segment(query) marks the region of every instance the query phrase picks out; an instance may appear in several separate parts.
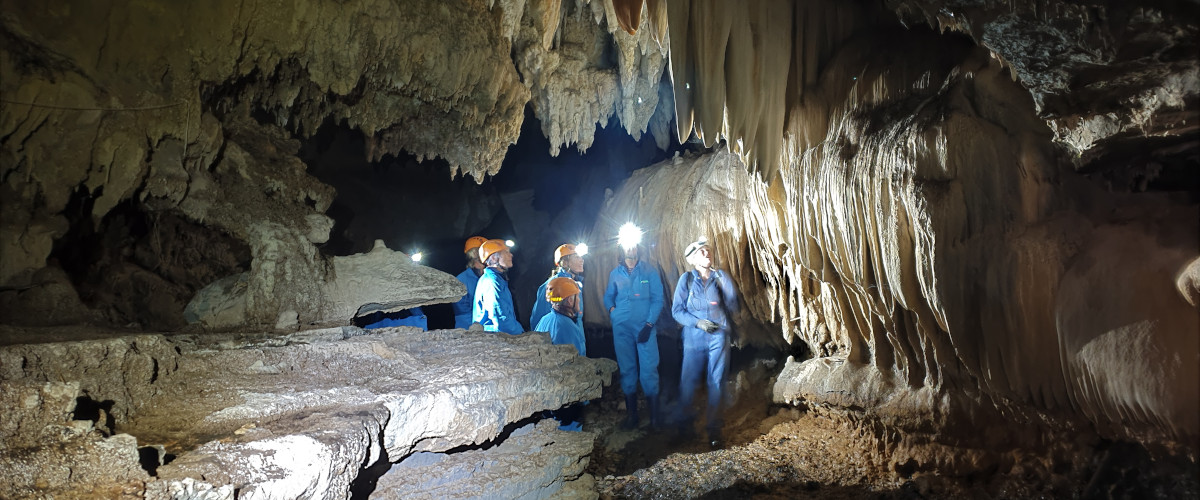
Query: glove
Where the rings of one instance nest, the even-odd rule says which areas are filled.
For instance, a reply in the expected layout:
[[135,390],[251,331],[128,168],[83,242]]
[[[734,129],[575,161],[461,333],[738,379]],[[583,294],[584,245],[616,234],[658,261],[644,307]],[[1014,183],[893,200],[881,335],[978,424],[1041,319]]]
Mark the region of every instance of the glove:
[[713,322],[706,319],[702,319],[697,322],[696,327],[708,333],[713,333],[719,329],[719,325]]
[[644,343],[648,341],[653,329],[653,325],[647,322],[643,327],[638,333],[637,339],[637,343]]

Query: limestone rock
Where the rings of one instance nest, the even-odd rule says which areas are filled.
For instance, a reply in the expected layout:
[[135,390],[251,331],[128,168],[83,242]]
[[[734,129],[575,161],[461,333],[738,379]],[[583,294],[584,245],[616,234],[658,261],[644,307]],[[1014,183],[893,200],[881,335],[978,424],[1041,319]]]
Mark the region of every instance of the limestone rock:
[[184,313],[184,319],[189,323],[199,323],[209,328],[222,329],[239,326],[246,323],[246,297],[244,292],[249,278],[246,272],[218,280],[198,291],[186,307]]
[[[779,321],[782,339],[803,341],[817,357],[837,357],[858,368],[851,377],[796,371],[802,385],[852,392],[856,397],[819,400],[871,409],[873,416],[892,422],[920,421],[922,415],[942,414],[942,394],[980,394],[960,400],[979,409],[964,414],[982,423],[999,406],[1014,421],[1086,419],[1111,437],[1195,448],[1200,437],[1194,393],[1200,389],[1199,315],[1179,286],[1181,273],[1195,260],[1200,235],[1195,202],[1184,197],[1107,193],[1082,176],[1058,168],[1052,131],[1040,123],[1031,101],[988,54],[968,48],[954,64],[930,60],[923,71],[912,65],[904,73],[877,70],[853,44],[829,63],[830,76],[855,67],[861,86],[849,92],[836,79],[812,90],[816,96],[845,98],[832,110],[813,104],[811,124],[828,119],[825,138],[768,181],[745,172],[738,157],[726,151],[682,157],[636,172],[613,196],[592,232],[614,235],[616,221],[637,220],[654,236],[645,242],[666,283],[673,283],[683,270],[682,246],[703,234],[712,242],[717,264],[740,282],[745,312],[765,323]],[[888,49],[916,54],[934,40],[915,36]],[[590,283],[584,300],[595,300],[603,290]],[[597,250],[597,259],[616,258]]]
[[0,380],[0,400],[6,410],[0,426],[0,488],[8,495],[19,497],[74,497],[97,495],[112,498],[135,498],[150,477],[140,464],[136,438],[123,433],[106,438],[90,421],[71,419],[80,387],[78,382],[61,383],[57,382],[45,383]]
[[333,258],[333,272],[328,288],[324,293],[327,297],[322,316],[328,318],[350,318],[379,311],[391,312],[431,304],[458,301],[466,292],[465,286],[451,275],[432,268],[414,263],[408,254],[390,250],[378,239],[373,250],[364,254]]
[[[486,449],[474,449],[451,454],[425,452],[415,453],[396,464],[378,480],[373,497],[388,499],[395,498],[505,498],[517,499],[562,497],[564,484],[579,480],[586,468],[594,437],[591,433],[558,431],[556,421],[548,419],[515,429],[497,445]],[[591,498],[598,497],[593,489]]]
[[[241,498],[345,497],[361,469],[384,459],[398,461],[417,451],[442,452],[499,440],[506,426],[573,402],[598,398],[617,366],[610,360],[579,357],[570,346],[553,345],[545,334],[533,333],[517,336],[458,330],[426,332],[410,327],[365,331],[351,326],[287,334],[215,334],[123,337],[94,341],[0,347],[0,397],[25,410],[0,428],[7,435],[35,433],[46,419],[62,419],[79,389],[105,408],[119,436],[101,439],[87,422],[89,449],[76,456],[54,448],[30,458],[10,451],[0,454],[11,472],[2,479],[37,490],[35,473],[49,463],[62,464],[48,470],[79,470],[78,481],[92,481],[100,488],[125,488],[129,478],[152,483],[145,490],[184,498],[224,498],[231,491]],[[579,460],[590,448],[590,438],[583,438],[561,451],[567,458],[567,474],[562,474],[557,449],[545,458],[560,480],[578,478],[585,463]],[[159,445],[177,458],[157,469],[154,481],[138,465],[138,443],[148,451]],[[127,470],[108,483],[88,471],[92,459],[114,455]],[[64,385],[39,385],[50,379],[71,381]]]

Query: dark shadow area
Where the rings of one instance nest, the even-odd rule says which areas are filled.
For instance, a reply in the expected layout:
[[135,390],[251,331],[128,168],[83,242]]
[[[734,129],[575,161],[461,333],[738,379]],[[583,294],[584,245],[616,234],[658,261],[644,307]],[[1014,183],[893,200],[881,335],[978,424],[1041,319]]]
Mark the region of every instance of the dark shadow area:
[[73,420],[87,421],[91,421],[95,423],[97,429],[109,436],[114,426],[114,420],[111,414],[115,401],[111,400],[101,401],[96,401],[86,396],[80,396],[76,398],[76,406],[72,412]]
[[96,320],[115,327],[157,331],[176,331],[186,326],[182,312],[197,291],[217,280],[250,269],[251,249],[243,242],[218,230],[193,222],[172,211],[148,211],[144,204],[132,199],[117,204],[100,221],[93,221],[92,208],[101,190],[90,193],[81,188],[72,195],[64,214],[70,222],[68,231],[56,240],[48,261],[61,267],[78,293],[79,300],[88,308],[97,312]]
[[388,454],[383,442],[383,434],[380,433],[377,444],[380,448],[380,455],[374,464],[364,464],[358,475],[350,485],[350,496],[351,500],[363,500],[368,499],[375,490],[379,479],[391,469],[393,465]]
[[142,468],[152,477],[157,477],[157,467],[168,464],[175,456],[166,453],[164,448],[153,446],[145,446],[138,448],[139,462]]
[[864,499],[887,500],[911,500],[928,498],[920,493],[915,485],[908,483],[893,491],[874,491],[868,488],[849,486],[835,486],[823,485],[815,481],[792,482],[788,481],[776,483],[763,484],[738,481],[730,487],[710,492],[697,498],[705,500],[736,500],[760,498],[765,499],[840,499],[853,500]]

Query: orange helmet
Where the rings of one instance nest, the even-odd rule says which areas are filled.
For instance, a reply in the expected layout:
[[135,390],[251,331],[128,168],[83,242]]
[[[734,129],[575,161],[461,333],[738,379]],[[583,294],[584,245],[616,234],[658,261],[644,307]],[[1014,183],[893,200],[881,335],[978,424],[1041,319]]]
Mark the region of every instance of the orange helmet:
[[550,280],[547,286],[546,291],[547,300],[551,302],[558,302],[581,292],[575,280],[567,277],[557,277]]
[[472,236],[466,240],[464,248],[464,253],[469,252],[478,248],[485,242],[488,240],[481,236]]
[[554,264],[556,265],[560,263],[563,257],[570,255],[577,254],[576,249],[576,245],[572,244],[565,244],[558,246],[554,253]]
[[491,239],[482,243],[479,247],[479,252],[480,260],[484,262],[492,255],[499,252],[508,250],[508,247],[503,240],[497,239]]

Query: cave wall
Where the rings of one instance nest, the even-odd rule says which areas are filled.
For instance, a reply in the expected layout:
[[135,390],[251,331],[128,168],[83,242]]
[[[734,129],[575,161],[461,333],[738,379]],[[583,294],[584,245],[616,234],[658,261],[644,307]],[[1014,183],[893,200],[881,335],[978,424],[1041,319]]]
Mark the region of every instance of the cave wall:
[[[841,399],[803,379],[783,397],[886,409],[888,390],[930,388],[930,398],[910,398],[893,411],[899,417],[939,413],[938,394],[965,393],[980,405],[1081,418],[1112,436],[1195,445],[1197,364],[1196,161],[1197,75],[1195,7],[1172,3],[1130,7],[1102,1],[1084,6],[1059,2],[885,2],[899,17],[873,3],[809,2],[414,2],[221,2],[198,5],[53,2],[45,5],[5,3],[0,25],[0,139],[2,149],[0,293],[25,295],[27,304],[68,277],[34,278],[56,267],[48,258],[81,219],[102,220],[124,202],[145,212],[166,211],[245,243],[252,257],[245,286],[249,321],[270,325],[292,310],[295,324],[333,318],[308,316],[338,291],[336,265],[315,247],[329,237],[332,190],[312,177],[296,156],[299,141],[330,121],[363,132],[368,160],[399,152],[446,161],[452,174],[493,175],[518,134],[526,105],[538,116],[552,149],[590,147],[595,127],[616,117],[631,135],[652,134],[661,148],[672,116],[678,138],[732,152],[681,160],[634,177],[608,205],[613,217],[661,221],[653,254],[669,284],[678,274],[682,245],[704,232],[716,241],[718,254],[742,285],[748,318],[780,326],[778,339],[805,342],[815,354],[844,359],[825,389],[856,383],[867,389]],[[72,218],[67,207],[82,197],[91,210]]]
[[[51,302],[49,314],[21,324],[57,324],[108,319],[151,328],[174,328],[178,323],[87,311],[129,307],[110,296],[170,290],[170,303],[145,305],[177,312],[198,284],[167,279],[78,297],[84,274],[98,274],[95,268],[64,276],[52,253],[77,244],[78,227],[115,225],[114,207],[130,205],[139,218],[165,212],[249,247],[251,261],[209,269],[209,273],[246,273],[245,322],[271,326],[286,315],[298,316],[287,324],[316,324],[346,320],[321,309],[329,297],[334,267],[317,247],[327,241],[334,222],[325,214],[335,197],[333,190],[310,175],[297,156],[300,142],[331,122],[363,134],[369,162],[393,153],[444,160],[453,176],[463,173],[479,181],[498,171],[509,146],[516,141],[528,105],[541,120],[553,154],[565,146],[587,151],[597,127],[616,117],[633,136],[666,129],[671,115],[659,107],[666,49],[648,35],[631,35],[608,25],[609,2],[463,2],[221,2],[198,5],[111,2],[31,4],[5,3],[0,33],[5,43],[0,51],[0,139],[3,143],[0,284],[5,310],[16,311]],[[147,267],[126,258],[134,275]]]
[[[785,340],[805,342],[818,359],[789,363],[776,387],[777,400],[862,409],[904,430],[978,436],[978,427],[1023,421],[1092,426],[1104,436],[1195,448],[1200,432],[1197,410],[1200,311],[1194,274],[1200,246],[1197,199],[1185,192],[1118,193],[1076,171],[1071,152],[1039,117],[1029,93],[1011,79],[1008,68],[965,39],[929,32],[881,32],[849,40],[809,93],[828,105],[806,112],[828,116],[827,136],[796,156],[768,182],[746,168],[738,154],[728,150],[677,158],[634,173],[598,218],[597,231],[613,232],[627,218],[649,224],[652,253],[670,290],[682,270],[684,245],[703,234],[715,243],[718,266],[729,270],[741,286],[746,314],[738,324],[775,323]],[[589,301],[603,290],[589,282]],[[888,63],[904,56],[903,69]]]

